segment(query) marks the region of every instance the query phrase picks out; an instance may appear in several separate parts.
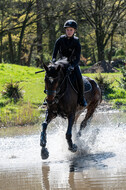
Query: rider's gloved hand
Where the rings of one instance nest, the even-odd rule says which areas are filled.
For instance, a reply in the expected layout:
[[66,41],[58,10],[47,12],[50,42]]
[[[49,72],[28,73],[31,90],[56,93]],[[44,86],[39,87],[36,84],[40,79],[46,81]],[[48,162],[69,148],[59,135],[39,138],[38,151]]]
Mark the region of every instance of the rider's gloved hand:
[[71,74],[71,73],[74,69],[74,67],[73,66],[69,66],[67,72],[67,74]]
[[54,57],[51,62],[53,64],[55,64],[56,60]]

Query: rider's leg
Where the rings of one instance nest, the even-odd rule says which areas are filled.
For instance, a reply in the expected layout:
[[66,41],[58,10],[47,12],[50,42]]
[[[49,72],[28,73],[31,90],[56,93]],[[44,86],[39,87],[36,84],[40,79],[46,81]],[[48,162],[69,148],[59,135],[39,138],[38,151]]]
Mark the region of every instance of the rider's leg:
[[85,107],[86,105],[87,107],[87,103],[84,97],[84,86],[82,77],[80,69],[78,65],[74,68],[74,71],[76,75],[79,88],[79,103],[80,105]]

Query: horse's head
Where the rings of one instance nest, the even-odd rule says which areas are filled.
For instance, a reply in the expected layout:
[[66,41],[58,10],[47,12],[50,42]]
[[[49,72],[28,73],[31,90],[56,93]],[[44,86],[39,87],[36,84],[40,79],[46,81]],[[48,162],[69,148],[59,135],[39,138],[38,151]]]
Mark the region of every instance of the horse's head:
[[59,85],[59,83],[61,80],[61,76],[62,70],[60,65],[50,65],[48,66],[44,65],[45,71],[46,69],[45,80],[45,93],[47,94],[47,98],[46,99],[48,103],[52,103],[57,93],[57,90],[59,89],[57,89]]

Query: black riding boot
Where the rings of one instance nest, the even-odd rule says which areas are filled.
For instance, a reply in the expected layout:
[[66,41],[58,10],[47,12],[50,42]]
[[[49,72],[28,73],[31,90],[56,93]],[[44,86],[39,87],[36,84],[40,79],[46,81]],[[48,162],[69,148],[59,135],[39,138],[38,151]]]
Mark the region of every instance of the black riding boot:
[[84,88],[83,79],[78,81],[79,82],[78,86],[79,84],[79,96],[78,101],[80,105],[81,106],[86,107],[87,105],[87,103],[84,97]]
[[87,105],[87,103],[84,97],[84,87],[83,80],[80,69],[78,65],[77,64],[75,68],[74,66],[74,71],[76,75],[77,79],[78,87],[79,87],[78,102],[80,105],[86,107]]

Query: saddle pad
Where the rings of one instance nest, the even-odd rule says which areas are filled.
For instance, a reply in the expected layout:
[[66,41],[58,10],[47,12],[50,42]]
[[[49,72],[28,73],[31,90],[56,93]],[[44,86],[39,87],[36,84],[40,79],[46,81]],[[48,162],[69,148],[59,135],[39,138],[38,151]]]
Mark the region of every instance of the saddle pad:
[[[71,84],[71,85],[76,92],[78,93],[79,89],[78,91],[78,86],[76,76],[72,74],[69,76],[69,80]],[[86,93],[92,90],[92,86],[90,82],[88,81],[87,77],[83,77],[83,80],[85,88],[83,89],[85,89],[84,93]]]
[[85,93],[89,92],[90,90],[91,92],[92,87],[90,82],[88,81],[87,77],[83,77],[83,80],[85,88]]

